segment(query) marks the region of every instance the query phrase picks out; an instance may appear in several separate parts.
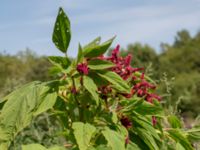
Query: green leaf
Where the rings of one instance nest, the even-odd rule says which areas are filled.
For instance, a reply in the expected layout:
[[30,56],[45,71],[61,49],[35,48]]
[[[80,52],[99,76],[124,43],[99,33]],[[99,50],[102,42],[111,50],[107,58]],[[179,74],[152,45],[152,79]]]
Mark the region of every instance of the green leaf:
[[177,143],[176,146],[176,150],[185,150],[185,148],[179,143]]
[[101,77],[105,79],[111,83],[112,83],[112,86],[117,90],[121,92],[129,93],[130,92],[130,88],[126,82],[117,74],[115,72],[109,71],[100,71],[96,73]]
[[195,126],[197,127],[193,127],[193,128],[186,131],[187,132],[187,136],[189,140],[194,142],[199,141],[200,141],[200,126]]
[[[106,51],[110,46],[115,38],[114,36],[113,38],[112,38],[109,40],[105,42],[100,45],[95,44],[91,44],[88,46],[84,47],[83,52],[83,53],[85,57],[90,57],[88,58],[92,57],[96,57],[101,55],[105,53]],[[97,40],[96,40],[97,42],[99,41]]]
[[10,142],[0,142],[0,150],[7,150],[10,144]]
[[101,77],[95,72],[90,71],[88,75],[89,77],[93,79],[93,80],[97,86],[97,87],[109,85],[109,82],[105,79]]
[[97,91],[98,90],[96,85],[93,80],[89,77],[87,76],[83,76],[83,85],[93,97],[96,102],[97,106],[99,103],[99,97]]
[[171,115],[167,117],[168,121],[170,124],[172,128],[181,128],[182,126],[181,122],[175,115]]
[[108,144],[112,149],[113,150],[125,150],[125,137],[122,135],[121,135],[117,132],[108,128],[106,128],[106,129],[102,131],[102,132],[104,136],[108,142]]
[[96,147],[96,150],[112,150],[109,148],[105,145],[100,145]]
[[52,39],[55,45],[58,49],[64,53],[66,53],[67,49],[68,48],[71,37],[70,21],[69,20],[67,16],[61,7],[60,9],[59,7],[59,10],[56,21],[54,26],[54,30]]
[[143,103],[141,103],[141,105],[136,106],[133,110],[142,115],[163,115],[163,111],[162,107],[154,104],[148,103],[150,102],[143,101]]
[[142,129],[142,128],[147,131],[145,131],[145,132],[152,136],[154,138],[159,141],[160,140],[160,136],[159,138],[157,131],[156,133],[156,130],[153,126],[151,122],[141,115],[135,113],[135,115],[134,113],[132,117],[133,123],[134,125],[135,123],[135,128],[139,128],[138,127]]
[[96,147],[92,147],[86,150],[111,150],[111,148],[106,146],[107,145],[100,145]]
[[64,147],[56,146],[51,147],[53,148],[46,148],[43,146],[39,144],[27,144],[29,145],[24,145],[22,146],[22,150],[66,150]]
[[145,99],[135,96],[131,98],[127,101],[127,99],[121,100],[120,103],[123,107],[122,107],[121,111],[125,113],[127,113],[131,112],[136,108],[141,105],[143,105],[141,104],[145,101],[143,100]]
[[37,82],[37,81],[28,84],[18,89],[6,97],[6,102],[3,107],[1,111],[0,118],[0,144],[2,140],[3,141],[10,141],[24,128],[28,125],[29,125],[34,116],[35,116],[53,107],[54,104],[56,100],[57,96],[56,92],[51,89],[50,86],[50,82],[45,83]]
[[167,131],[170,137],[176,141],[176,142],[181,144],[186,150],[193,150],[193,147],[192,147],[190,142],[188,140],[186,136],[187,135],[185,135],[178,129],[172,129]]
[[97,59],[92,59],[94,60],[90,60],[88,63],[88,67],[93,70],[101,70],[110,68],[116,65],[111,62],[103,60]]
[[83,47],[84,50],[88,49],[92,47],[94,47],[100,44],[101,38],[102,37],[98,37],[94,39],[94,40]]
[[22,146],[22,150],[47,150],[45,147],[39,144],[30,144],[28,145],[24,145]]
[[139,134],[137,135],[140,136],[143,141],[147,144],[150,150],[159,150],[159,149],[156,142],[150,132],[147,132],[149,131],[142,128],[138,127],[136,129],[135,127],[135,131]]
[[56,66],[60,69],[62,70],[66,70],[69,66],[71,63],[72,62],[68,59],[70,58],[58,56],[49,56],[48,58],[52,64]]
[[77,143],[80,150],[85,150],[90,146],[90,142],[92,137],[95,133],[96,129],[95,127],[87,123],[85,124],[81,122],[74,122],[72,125],[72,127],[74,131],[74,135]]
[[81,45],[79,43],[79,51],[78,52],[76,64],[79,64],[77,63],[82,62],[83,58],[83,51]]
[[[40,95],[42,96],[40,98],[42,99],[37,108],[34,112],[33,115],[36,116],[40,114],[53,107],[56,101],[57,97],[57,93],[55,92],[48,92],[48,91],[50,89],[47,89],[49,87],[45,87],[47,88],[45,89],[43,89],[44,91],[44,93]],[[42,89],[41,89],[41,93],[43,92]],[[46,93],[45,90],[47,91],[48,93]]]
[[128,144],[126,150],[143,150],[141,149],[140,149],[138,145],[132,142],[128,142],[130,143]]

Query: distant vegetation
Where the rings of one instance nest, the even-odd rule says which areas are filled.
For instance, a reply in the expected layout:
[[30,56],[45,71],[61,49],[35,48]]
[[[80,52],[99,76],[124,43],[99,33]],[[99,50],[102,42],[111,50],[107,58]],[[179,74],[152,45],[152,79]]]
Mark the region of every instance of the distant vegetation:
[[[126,55],[130,52],[133,56],[132,65],[136,67],[143,67],[148,68],[145,70],[153,79],[157,80],[161,90],[156,92],[163,94],[163,102],[166,102],[166,105],[171,104],[175,104],[179,99],[179,107],[184,115],[189,115],[195,117],[200,113],[200,68],[200,32],[193,37],[185,30],[181,30],[183,31],[178,32],[172,45],[164,43],[161,44],[161,52],[157,54],[156,50],[148,45],[143,45],[139,43],[131,44],[127,46],[126,50],[121,51],[121,55]],[[12,56],[8,54],[4,53],[0,53],[0,97],[7,94],[13,90],[17,86],[21,85],[30,81],[37,80],[45,81],[53,77],[49,75],[49,69],[51,65],[48,61],[45,56],[39,56],[32,52],[31,50],[27,49],[26,51],[20,52],[16,55]]]

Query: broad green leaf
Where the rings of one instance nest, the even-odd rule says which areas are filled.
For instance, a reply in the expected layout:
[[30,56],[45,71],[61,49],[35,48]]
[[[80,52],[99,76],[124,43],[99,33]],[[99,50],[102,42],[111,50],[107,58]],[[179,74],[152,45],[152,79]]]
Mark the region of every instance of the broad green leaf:
[[[24,85],[21,87],[17,88],[17,90],[15,90],[8,95],[3,98],[0,102],[1,103],[5,102],[6,101],[14,96],[18,95],[19,94],[19,90],[21,95],[22,95],[26,93],[30,90],[32,89],[33,82],[29,82],[31,83],[28,83]],[[37,83],[36,81],[35,83]]]
[[139,149],[141,148],[136,144],[132,142],[128,142],[130,143],[128,144],[126,150],[141,150],[143,149]]
[[87,76],[83,76],[83,85],[93,97],[96,102],[97,106],[99,103],[99,97],[97,93],[97,89],[98,90],[96,85],[93,80],[89,77]]
[[181,122],[175,115],[171,115],[167,117],[168,121],[170,124],[172,128],[181,128],[182,126]]
[[111,148],[106,146],[107,145],[100,145],[96,147],[92,147],[86,150],[113,150]]
[[54,104],[56,100],[57,96],[56,92],[52,91],[50,87],[50,83],[45,83],[37,82],[37,81],[28,84],[18,89],[6,97],[6,102],[1,111],[0,118],[0,144],[2,140],[3,141],[11,141],[17,134],[19,132],[28,125],[29,125],[34,116],[35,116],[53,107]]
[[108,144],[112,149],[113,150],[125,150],[125,137],[122,135],[121,135],[117,132],[108,128],[106,128],[106,129],[102,131],[102,132],[108,143]]
[[49,150],[66,150],[66,148],[59,146],[53,146],[53,147],[46,149]]
[[46,148],[43,146],[39,144],[29,144],[27,145],[22,145],[22,150],[67,150],[63,147],[57,146],[54,146],[50,148]]
[[50,56],[48,57],[50,61],[50,62],[56,66],[60,69],[63,70],[63,69],[67,69],[71,63],[69,59],[70,58],[58,56]]
[[96,150],[111,150],[111,149],[104,145],[98,145],[100,146],[96,147]]
[[39,144],[31,144],[27,145],[22,145],[22,150],[47,150],[45,147]]
[[93,79],[93,80],[97,86],[97,87],[106,86],[104,85],[109,85],[109,82],[105,79],[101,77],[95,72],[90,71],[88,76]]
[[172,129],[167,131],[170,137],[175,140],[175,141],[179,143],[187,150],[193,150],[193,147],[192,147],[190,142],[188,141],[187,136],[178,129]]
[[[43,99],[40,103],[39,105],[33,114],[35,116],[39,115],[40,114],[53,107],[56,101],[57,95],[57,93],[55,92],[51,92],[47,93],[41,94],[41,99]],[[48,91],[48,89],[43,89],[46,90]]]
[[67,49],[68,48],[71,37],[70,21],[69,20],[67,16],[61,7],[60,9],[59,7],[59,10],[56,21],[54,26],[54,30],[52,39],[55,45],[58,49],[64,53],[66,53]]
[[0,142],[0,150],[7,150],[10,144],[10,142]]
[[109,40],[105,42],[100,45],[96,45],[96,44],[89,46],[87,46],[87,47],[83,49],[83,53],[85,57],[96,57],[101,55],[105,53],[112,43],[115,37],[114,37]]
[[179,143],[177,143],[176,146],[176,150],[185,150],[185,148]]
[[85,124],[81,122],[74,122],[72,125],[72,127],[74,131],[74,135],[77,143],[80,150],[87,150],[85,149],[89,148],[91,139],[94,134],[95,134],[96,128],[93,126],[87,123]]
[[58,74],[62,72],[64,70],[62,69],[61,69],[56,66],[53,66],[49,68],[49,72],[48,70],[49,75],[52,75],[53,76]]
[[135,131],[139,134],[137,135],[140,136],[143,141],[147,144],[150,150],[159,150],[159,148],[155,140],[151,134],[152,133],[148,132],[149,131],[142,128],[138,127],[134,129],[136,130]]
[[127,128],[122,125],[118,125],[117,127],[117,131],[119,134],[125,136],[123,137],[127,137],[128,133],[129,134],[127,129],[125,129]]
[[94,47],[100,44],[101,38],[102,37],[98,37],[94,39],[94,40],[83,47],[84,50],[88,49],[92,47]]
[[88,67],[93,70],[101,70],[110,68],[116,65],[111,62],[103,60],[97,59],[92,59],[94,60],[90,60],[88,63]]
[[112,86],[117,90],[121,92],[129,93],[128,92],[130,91],[130,87],[128,85],[119,75],[114,72],[110,71],[100,71],[96,73],[101,77],[105,79],[111,83],[112,83]]

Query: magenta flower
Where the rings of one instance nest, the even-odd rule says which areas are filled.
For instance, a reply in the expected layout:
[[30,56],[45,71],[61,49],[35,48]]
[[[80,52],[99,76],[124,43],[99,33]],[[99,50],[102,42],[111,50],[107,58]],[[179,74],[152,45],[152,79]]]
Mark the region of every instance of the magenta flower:
[[120,94],[127,98],[131,98],[133,96],[132,93],[124,93]]
[[118,60],[118,57],[120,45],[117,45],[117,46],[112,52],[111,60],[115,62],[119,61]]
[[98,87],[98,90],[102,93],[100,94],[106,95],[107,95],[107,94],[112,92],[112,88],[109,86],[100,86],[102,87]]
[[87,65],[87,63],[81,63],[77,65],[77,71],[82,74],[87,75],[89,73],[89,69]]
[[155,116],[152,116],[152,123],[154,127],[157,123],[157,121]]
[[76,86],[75,88],[74,85],[71,89],[71,93],[76,94],[77,94]]
[[127,57],[126,56],[124,62],[125,60],[124,64],[127,66],[130,66],[132,57],[131,53],[130,55],[129,53]]
[[126,127],[128,129],[132,127],[132,123],[129,119],[128,117],[124,116],[122,116],[122,119],[121,117],[120,121],[124,127]]

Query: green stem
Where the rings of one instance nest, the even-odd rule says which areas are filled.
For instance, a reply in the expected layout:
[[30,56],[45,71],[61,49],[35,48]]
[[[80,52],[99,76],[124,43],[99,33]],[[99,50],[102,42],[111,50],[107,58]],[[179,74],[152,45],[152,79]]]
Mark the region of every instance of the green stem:
[[[76,96],[76,94],[74,94],[74,98],[78,107],[79,115],[80,122],[81,121],[83,121],[83,107],[82,107],[80,102],[78,100]],[[74,82],[74,78],[72,75],[72,79],[73,87],[76,88],[75,81]]]

